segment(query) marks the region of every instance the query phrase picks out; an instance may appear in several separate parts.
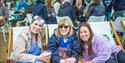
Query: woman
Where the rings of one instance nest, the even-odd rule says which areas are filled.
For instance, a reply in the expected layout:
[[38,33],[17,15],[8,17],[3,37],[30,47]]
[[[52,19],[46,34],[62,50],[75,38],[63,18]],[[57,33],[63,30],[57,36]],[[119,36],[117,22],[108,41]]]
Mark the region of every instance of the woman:
[[75,31],[74,33],[72,26],[73,28],[73,25],[69,17],[61,17],[63,18],[59,21],[58,26],[58,27],[59,28],[55,29],[55,33],[53,34],[49,40],[48,46],[48,50],[51,50],[52,52],[52,56],[51,54],[52,60],[51,58],[51,63],[60,63],[58,62],[63,63],[73,63],[77,62],[78,55],[80,52],[80,45],[78,41],[76,36],[75,35]]
[[44,22],[47,24],[57,24],[56,18],[56,14],[54,8],[52,6],[52,0],[45,0],[46,10],[47,8],[48,20]]
[[48,56],[47,57],[45,53],[43,53],[43,50],[45,50],[45,44],[46,44],[44,36],[41,36],[45,34],[42,32],[40,32],[43,25],[40,20],[42,19],[37,18],[35,19],[33,19],[29,27],[29,28],[24,29],[18,36],[17,38],[17,42],[16,40],[15,43],[16,44],[14,48],[15,57],[18,62],[19,63],[43,63],[47,61],[47,60],[51,58]]
[[83,16],[85,5],[84,1],[82,0],[76,0],[76,4],[75,5],[76,9],[76,13],[77,19],[80,23],[81,22],[85,21],[85,17]]
[[113,59],[115,59],[113,55],[117,56],[118,63],[124,63],[125,61],[125,53],[121,51],[120,47],[115,45],[112,46],[110,42],[107,40],[105,40],[93,33],[92,29],[91,29],[89,24],[85,23],[81,23],[80,25],[78,34],[81,45],[82,52],[81,53],[83,63],[115,63],[117,62]]

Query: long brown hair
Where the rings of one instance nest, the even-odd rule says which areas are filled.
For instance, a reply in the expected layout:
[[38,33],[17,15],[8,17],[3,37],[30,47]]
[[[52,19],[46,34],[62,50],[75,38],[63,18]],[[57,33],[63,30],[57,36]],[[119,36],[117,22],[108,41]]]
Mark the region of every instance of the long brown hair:
[[45,0],[45,3],[47,10],[50,10],[52,6],[52,0]]
[[[84,42],[80,37],[80,28],[84,26],[88,28],[90,33],[90,37],[87,44],[88,46],[88,55],[92,55],[93,54],[92,45],[93,32],[89,24],[84,22],[80,24],[78,32],[78,37],[80,41],[81,48],[83,51],[84,52],[85,52],[84,47],[85,43]],[[82,51],[81,54],[82,55],[83,55]]]

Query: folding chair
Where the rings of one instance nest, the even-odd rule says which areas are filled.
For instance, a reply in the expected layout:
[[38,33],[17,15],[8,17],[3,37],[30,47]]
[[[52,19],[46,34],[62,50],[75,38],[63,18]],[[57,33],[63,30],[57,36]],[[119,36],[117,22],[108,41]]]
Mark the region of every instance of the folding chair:
[[8,55],[8,59],[16,59],[14,57],[14,53],[13,48],[14,50],[15,43],[14,43],[16,39],[19,34],[23,29],[28,28],[26,27],[13,27],[13,29],[10,25],[9,32],[9,36],[8,47],[7,45],[8,49],[8,52],[7,50]]
[[[125,31],[125,21],[120,21],[121,24]],[[123,36],[123,41],[122,42],[124,48],[125,45],[125,33]]]
[[[15,41],[19,34],[20,32],[21,34],[21,30],[22,31],[27,28],[28,28],[28,26],[20,27],[11,27],[10,25],[9,35],[9,39],[7,47],[8,51],[7,50],[8,55],[8,59],[14,59],[15,61],[15,57],[14,52],[13,50],[15,45]],[[47,40],[45,41],[46,43],[45,44],[47,48],[48,40],[48,30],[46,25],[44,25],[41,31],[43,33],[45,33],[45,35],[40,36],[43,37]]]
[[90,16],[88,20],[88,22],[104,22],[105,20],[105,16]]
[[107,22],[89,22],[92,29],[94,33],[99,34],[97,35],[103,36],[109,40],[111,40],[109,41],[113,44],[111,45],[115,45],[115,42],[113,38],[111,33],[111,29],[109,23]]
[[118,32],[122,33],[123,39],[122,40],[122,44],[123,42],[125,39],[124,40],[125,34],[125,30],[122,25],[121,21],[123,21],[123,18],[121,17],[117,17],[115,21],[113,23],[116,30]]
[[6,42],[6,38],[5,31],[5,20],[3,16],[0,16],[0,28],[3,34],[4,42]]
[[[117,42],[118,46],[119,44],[122,49],[124,52],[124,50],[122,46],[120,40],[119,42],[119,38],[116,38],[116,42],[114,41],[113,36],[111,32],[112,30],[110,26],[109,22],[89,22],[92,29],[94,33],[95,33],[101,36],[104,36],[104,38],[110,40],[111,44],[112,45],[116,45]],[[115,37],[118,37],[116,32]],[[114,33],[114,30],[113,31]]]
[[122,51],[124,51],[124,49],[121,41],[120,40],[115,28],[115,27],[112,21],[110,21],[110,25],[115,36],[117,44],[121,47]]
[[48,26],[49,38],[51,37],[54,32],[54,30],[59,26],[56,24],[50,24],[46,25]]

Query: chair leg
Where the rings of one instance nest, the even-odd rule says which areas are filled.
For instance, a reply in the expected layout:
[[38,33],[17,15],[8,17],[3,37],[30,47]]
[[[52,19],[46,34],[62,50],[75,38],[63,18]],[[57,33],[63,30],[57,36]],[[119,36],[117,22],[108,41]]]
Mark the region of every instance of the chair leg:
[[116,63],[118,63],[118,59],[116,55],[113,53]]
[[3,37],[6,44],[6,38],[4,26],[2,26],[2,29]]

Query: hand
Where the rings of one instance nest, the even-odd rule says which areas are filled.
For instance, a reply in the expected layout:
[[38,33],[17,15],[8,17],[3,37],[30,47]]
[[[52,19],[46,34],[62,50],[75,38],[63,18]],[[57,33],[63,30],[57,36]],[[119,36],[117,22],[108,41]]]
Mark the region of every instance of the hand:
[[75,63],[76,61],[77,60],[73,57],[65,59],[65,63]]
[[66,60],[62,59],[61,58],[60,63],[65,63],[65,61]]
[[44,53],[40,54],[37,58],[39,60],[46,62],[49,60],[50,60],[51,56],[46,56],[46,53]]
[[86,61],[82,63],[94,63],[92,60],[90,61]]

